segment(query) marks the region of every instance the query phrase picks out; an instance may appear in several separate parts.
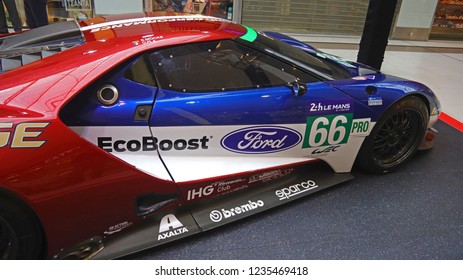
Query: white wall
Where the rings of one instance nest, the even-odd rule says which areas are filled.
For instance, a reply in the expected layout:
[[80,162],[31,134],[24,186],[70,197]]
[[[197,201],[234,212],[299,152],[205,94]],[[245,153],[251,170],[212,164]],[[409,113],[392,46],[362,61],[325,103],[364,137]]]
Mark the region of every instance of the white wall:
[[400,10],[396,25],[398,27],[423,28],[430,28],[434,17],[435,10],[438,0],[403,0]]

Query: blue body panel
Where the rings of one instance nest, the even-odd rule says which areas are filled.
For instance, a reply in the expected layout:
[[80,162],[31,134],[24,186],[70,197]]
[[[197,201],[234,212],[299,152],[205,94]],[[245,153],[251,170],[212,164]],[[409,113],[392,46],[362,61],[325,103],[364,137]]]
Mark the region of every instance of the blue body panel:
[[[148,126],[148,121],[133,120],[138,105],[153,105],[158,88],[134,82],[123,77],[123,73],[133,64],[131,64],[116,72],[110,77],[106,79],[101,79],[105,82],[92,86],[86,89],[70,102],[60,113],[61,120],[70,126]],[[98,88],[106,84],[112,84],[118,89],[120,96],[116,104],[109,106],[102,105],[97,99],[96,94]]]
[[[344,92],[366,106],[367,106],[377,114],[382,114],[388,107],[401,98],[407,95],[414,94],[424,97],[427,101],[430,112],[435,108],[439,113],[441,110],[441,106],[438,100],[432,91],[426,86],[420,83],[389,75],[386,75],[366,65],[346,60],[323,52],[307,44],[296,39],[277,32],[272,32],[264,31],[265,34],[285,42],[299,48],[308,53],[338,64],[351,73],[352,77],[361,76],[366,76],[366,80],[356,80],[352,79],[336,81],[331,81],[330,84]],[[368,105],[369,98],[376,98],[381,99],[383,105],[371,106]],[[367,87],[375,87],[374,95],[366,94]]]
[[[348,80],[332,81],[329,83],[333,86],[339,89],[366,106],[367,106],[377,114],[380,115],[394,103],[403,97],[409,95],[417,95],[422,97],[427,101],[429,112],[433,111],[434,108],[440,112],[441,106],[439,102],[433,93],[429,88],[422,84],[404,79],[388,75],[381,73],[375,75],[371,75],[365,80],[356,80],[352,79]],[[370,100],[381,100],[382,105],[370,105],[368,104]]]
[[[91,87],[85,90],[69,103],[61,113],[61,118],[67,125],[74,126],[188,126],[211,125],[245,125],[305,123],[307,117],[316,113],[309,111],[314,104],[341,104],[347,101],[352,105],[351,112],[354,118],[370,118],[374,122],[392,104],[407,94],[420,94],[428,101],[430,113],[435,108],[440,112],[440,104],[430,89],[419,83],[383,74],[366,66],[325,54],[306,44],[284,35],[273,32],[265,33],[302,49],[310,54],[340,65],[351,73],[351,79],[312,83],[307,84],[308,92],[302,96],[294,96],[292,90],[287,86],[218,92],[186,93],[173,91],[140,84],[124,78],[124,73],[133,63],[127,65],[112,73],[105,83],[113,84],[119,89],[120,97],[114,106],[104,106],[99,103],[95,94],[97,87]],[[137,121],[133,118],[138,105],[152,105],[154,101],[153,110],[149,121]],[[323,115],[328,112],[318,112]]]
[[217,92],[196,94],[175,92],[161,89],[156,100],[150,122],[151,126],[188,126],[211,125],[248,125],[271,124],[287,124],[306,123],[307,116],[320,114],[324,112],[311,112],[311,104],[340,104],[347,103],[352,104],[352,111],[355,118],[371,118],[375,121],[377,117],[371,110],[335,88],[324,82],[307,84],[308,92],[302,96],[294,96],[288,86],[283,86],[272,88],[248,90],[240,90],[228,92]]

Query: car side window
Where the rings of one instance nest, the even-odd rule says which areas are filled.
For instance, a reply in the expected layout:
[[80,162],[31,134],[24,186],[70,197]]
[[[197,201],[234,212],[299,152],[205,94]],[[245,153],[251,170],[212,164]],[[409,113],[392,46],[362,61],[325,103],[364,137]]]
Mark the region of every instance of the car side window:
[[150,86],[156,86],[156,83],[154,77],[153,71],[149,64],[149,57],[145,56],[142,56],[135,62],[125,71],[123,75],[126,79],[142,84]]
[[224,40],[183,45],[162,49],[153,53],[151,59],[154,68],[154,72],[159,82],[161,88],[185,92],[205,92],[266,87],[286,85],[295,81],[304,83],[318,81],[310,75],[296,68],[277,59],[230,40]]

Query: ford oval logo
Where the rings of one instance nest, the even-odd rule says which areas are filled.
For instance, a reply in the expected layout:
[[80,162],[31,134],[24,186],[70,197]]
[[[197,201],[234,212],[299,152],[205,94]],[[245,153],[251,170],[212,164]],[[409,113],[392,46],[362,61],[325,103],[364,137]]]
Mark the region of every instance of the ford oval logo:
[[302,138],[301,134],[292,129],[278,126],[255,126],[234,131],[226,135],[221,141],[222,147],[232,152],[247,154],[258,154],[273,153],[289,149],[300,143]]

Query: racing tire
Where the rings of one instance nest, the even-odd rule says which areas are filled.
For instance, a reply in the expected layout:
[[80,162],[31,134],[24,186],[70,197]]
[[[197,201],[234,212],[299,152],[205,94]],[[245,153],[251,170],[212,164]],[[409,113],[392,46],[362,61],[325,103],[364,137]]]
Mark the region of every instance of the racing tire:
[[414,154],[424,137],[428,126],[429,116],[427,105],[418,97],[412,96],[408,96],[394,103],[381,117],[370,134],[364,141],[357,157],[356,162],[357,166],[364,171],[368,173],[379,174],[386,173],[401,166],[405,162]]
[[41,258],[43,237],[42,231],[40,225],[32,212],[27,206],[10,200],[11,199],[0,198],[0,260],[17,259],[26,259],[28,260]]

